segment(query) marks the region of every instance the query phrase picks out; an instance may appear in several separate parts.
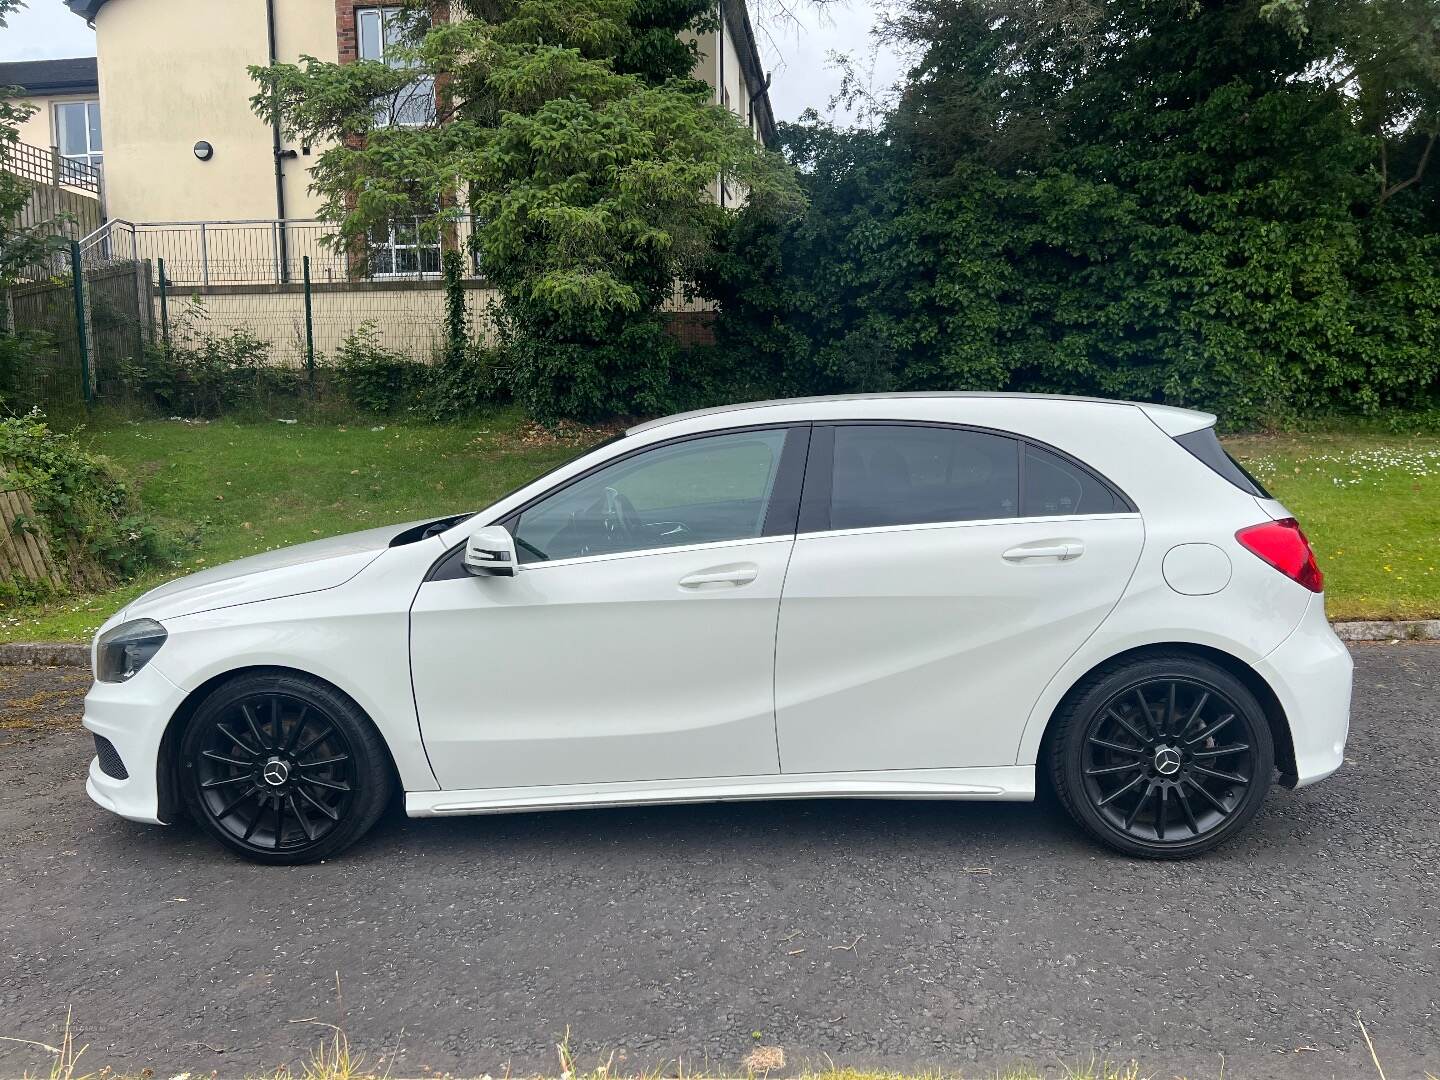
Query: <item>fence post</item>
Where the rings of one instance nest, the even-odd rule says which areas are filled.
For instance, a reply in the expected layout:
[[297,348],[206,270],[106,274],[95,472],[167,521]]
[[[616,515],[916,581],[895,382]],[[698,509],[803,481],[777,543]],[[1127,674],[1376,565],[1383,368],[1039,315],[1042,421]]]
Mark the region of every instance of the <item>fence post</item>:
[[210,283],[208,260],[208,245],[206,224],[201,221],[200,228],[200,243],[202,266],[202,284],[208,287]]
[[70,251],[76,323],[77,345],[81,368],[84,401],[87,406],[93,404],[93,390],[87,328],[88,321],[86,308],[82,257],[79,242],[73,239],[70,243]]
[[159,257],[158,264],[161,324],[163,345],[165,355],[168,361],[171,355],[170,329],[168,315],[168,283],[166,277],[165,260]]
[[313,387],[314,379],[314,342],[312,288],[311,284],[310,257],[306,255],[302,257],[303,288],[306,334],[306,362],[309,381]]

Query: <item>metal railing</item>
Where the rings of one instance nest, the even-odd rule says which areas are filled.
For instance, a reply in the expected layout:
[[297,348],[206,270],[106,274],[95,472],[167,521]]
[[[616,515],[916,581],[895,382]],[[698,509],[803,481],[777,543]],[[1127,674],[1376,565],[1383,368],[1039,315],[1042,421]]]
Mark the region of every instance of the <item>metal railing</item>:
[[98,201],[102,192],[102,171],[86,162],[64,157],[57,147],[43,148],[20,142],[6,143],[0,141],[0,167],[32,183],[43,186],[66,187],[93,195]]
[[[365,281],[427,281],[441,278],[441,250],[469,250],[473,221],[463,217],[437,227],[428,219],[418,217],[393,221],[388,228],[348,240],[337,236],[331,224],[311,219],[261,219],[140,223],[115,219],[83,239],[81,248],[87,263],[126,260],[164,260],[168,284],[197,287],[225,285],[299,284],[305,259],[309,259],[312,281],[316,284]],[[466,259],[470,276],[476,276],[473,260]]]

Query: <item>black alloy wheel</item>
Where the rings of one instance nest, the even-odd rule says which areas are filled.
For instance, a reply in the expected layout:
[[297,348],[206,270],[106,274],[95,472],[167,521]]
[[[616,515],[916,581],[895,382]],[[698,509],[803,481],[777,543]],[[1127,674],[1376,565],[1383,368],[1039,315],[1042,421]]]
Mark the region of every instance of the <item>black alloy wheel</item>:
[[1156,657],[1098,674],[1074,696],[1061,716],[1052,747],[1052,777],[1062,802],[1079,823],[1099,839],[1125,853],[1160,858],[1182,857],[1211,849],[1237,831],[1257,813],[1273,780],[1274,754],[1270,727],[1257,701],[1244,684],[1222,668],[1193,656]]
[[337,853],[368,830],[383,809],[390,791],[389,764],[377,731],[355,704],[328,684],[287,673],[243,675],[221,687],[200,706],[187,729],[181,745],[182,790],[192,814],[216,839],[253,860],[274,863],[312,862]]

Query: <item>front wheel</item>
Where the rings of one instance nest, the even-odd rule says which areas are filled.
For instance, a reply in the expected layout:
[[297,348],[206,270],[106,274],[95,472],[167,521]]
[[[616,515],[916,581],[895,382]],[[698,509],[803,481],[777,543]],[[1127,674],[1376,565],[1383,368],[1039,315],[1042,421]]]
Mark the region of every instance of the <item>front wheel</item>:
[[1061,711],[1050,747],[1052,780],[1062,804],[1088,833],[1125,854],[1154,858],[1180,858],[1210,850],[1238,832],[1256,815],[1272,783],[1274,768],[1273,738],[1261,706],[1245,685],[1223,668],[1195,657],[1176,655],[1152,657],[1103,669],[1076,691]]
[[224,845],[255,861],[280,865],[313,862],[336,855],[368,831],[382,813],[392,788],[389,763],[381,738],[367,717],[350,699],[328,684],[296,674],[253,672],[226,682],[202,703],[186,729],[180,748],[181,789],[191,815]]

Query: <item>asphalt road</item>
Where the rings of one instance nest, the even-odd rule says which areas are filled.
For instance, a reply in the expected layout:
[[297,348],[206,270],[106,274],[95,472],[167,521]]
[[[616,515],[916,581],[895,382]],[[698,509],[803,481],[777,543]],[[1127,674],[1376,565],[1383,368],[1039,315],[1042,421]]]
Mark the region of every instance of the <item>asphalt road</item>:
[[[1348,766],[1330,782],[1299,792],[1277,791],[1248,834],[1211,856],[1182,865],[1142,863],[1098,852],[1048,805],[841,802],[665,808],[423,821],[393,818],[341,860],[309,869],[259,869],[224,855],[191,827],[153,828],[122,822],[91,805],[80,788],[91,750],[78,722],[84,672],[0,668],[0,1035],[54,1041],[69,1006],[87,1067],[242,1075],[302,1060],[328,1031],[318,1023],[344,1023],[354,1049],[398,1075],[555,1071],[554,1045],[566,1030],[584,1065],[610,1054],[627,1071],[684,1058],[685,1067],[734,1071],[755,1045],[784,1047],[790,1070],[827,1064],[945,1067],[977,1072],[1015,1062],[1135,1061],[1163,1075],[1239,1077],[1373,1076],[1355,1016],[1362,1014],[1391,1078],[1440,1071],[1440,724],[1440,646],[1358,646],[1356,707]],[[42,1064],[34,1049],[0,1042],[0,1076],[15,1076]]]

